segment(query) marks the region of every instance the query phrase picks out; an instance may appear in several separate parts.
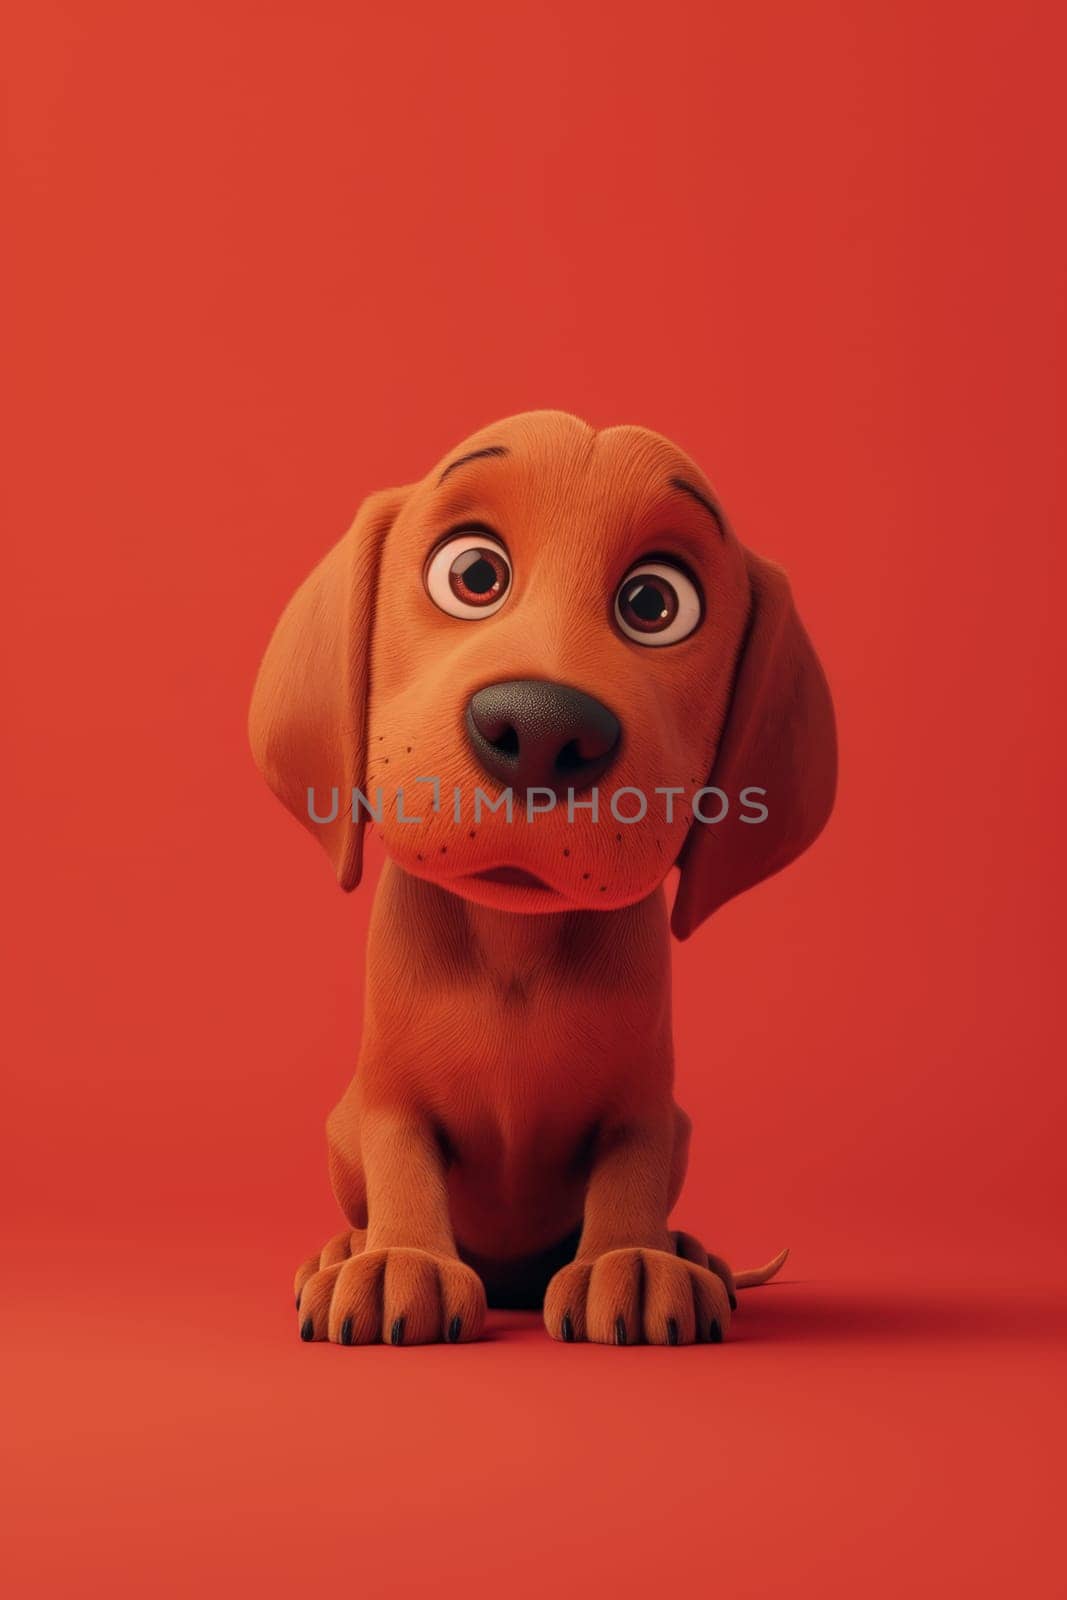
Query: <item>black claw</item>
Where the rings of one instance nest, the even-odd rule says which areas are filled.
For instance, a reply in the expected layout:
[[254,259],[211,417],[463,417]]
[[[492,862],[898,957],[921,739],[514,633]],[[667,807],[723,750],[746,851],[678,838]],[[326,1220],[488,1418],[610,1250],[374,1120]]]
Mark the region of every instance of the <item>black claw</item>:
[[398,1346],[403,1342],[404,1324],[405,1319],[399,1316],[394,1322],[391,1329],[390,1339],[391,1345]]
[[712,1320],[709,1331],[709,1341],[716,1344],[722,1343],[723,1339],[722,1330],[718,1320]]
[[309,1316],[302,1324],[300,1328],[300,1339],[308,1343],[314,1339],[314,1326],[313,1321]]
[[667,1320],[667,1341],[668,1345],[674,1346],[678,1344],[678,1328],[676,1320],[673,1317]]
[[738,1304],[737,1298],[734,1292],[728,1289],[728,1299],[731,1310],[736,1312]]
[[560,1329],[562,1338],[564,1342],[574,1342],[574,1330],[572,1321],[569,1313],[565,1313],[562,1319]]
[[353,1326],[351,1318],[347,1318],[343,1322],[341,1326],[339,1338],[342,1345],[351,1345],[353,1336]]
[[447,1332],[448,1342],[457,1342],[460,1337],[462,1327],[461,1318],[457,1315],[451,1319]]
[[616,1345],[626,1346],[627,1342],[627,1332],[625,1320],[621,1315],[616,1318],[615,1327],[615,1341]]

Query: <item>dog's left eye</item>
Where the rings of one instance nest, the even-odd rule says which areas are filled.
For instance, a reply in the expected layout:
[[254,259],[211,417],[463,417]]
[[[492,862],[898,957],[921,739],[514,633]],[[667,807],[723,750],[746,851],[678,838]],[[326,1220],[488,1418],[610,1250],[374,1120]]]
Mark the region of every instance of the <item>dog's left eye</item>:
[[431,556],[425,575],[425,584],[430,597],[439,608],[454,617],[467,619],[482,618],[495,612],[503,603],[511,583],[511,567],[506,551],[492,536],[481,530],[471,530],[444,541]]
[[615,617],[623,633],[636,643],[656,647],[674,644],[689,636],[700,623],[702,612],[701,596],[696,584],[681,569],[664,562],[648,560],[633,568],[620,586],[615,599]]

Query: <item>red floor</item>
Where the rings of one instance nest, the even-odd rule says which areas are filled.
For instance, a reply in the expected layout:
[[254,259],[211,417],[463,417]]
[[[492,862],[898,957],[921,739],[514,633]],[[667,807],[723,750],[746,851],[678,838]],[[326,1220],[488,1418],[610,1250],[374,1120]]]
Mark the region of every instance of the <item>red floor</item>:
[[1062,1374],[1067,1305],[1032,1284],[951,1291],[919,1281],[787,1282],[745,1295],[728,1345],[680,1350],[567,1348],[549,1341],[534,1315],[496,1314],[483,1345],[452,1348],[346,1350],[300,1344],[276,1259],[198,1263],[113,1251],[93,1265],[84,1253],[29,1270],[12,1327],[13,1470],[6,1498],[13,1538],[4,1566],[11,1595],[170,1596],[320,1592],[375,1596],[496,1592],[510,1596],[636,1595],[1060,1595],[1062,1497]]

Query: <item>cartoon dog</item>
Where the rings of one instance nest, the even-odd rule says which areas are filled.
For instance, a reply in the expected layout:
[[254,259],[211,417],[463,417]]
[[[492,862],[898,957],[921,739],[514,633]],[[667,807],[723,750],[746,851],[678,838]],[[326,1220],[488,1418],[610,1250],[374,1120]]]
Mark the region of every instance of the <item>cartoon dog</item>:
[[815,840],[831,810],[837,769],[833,712],[827,684],[780,570],[740,546],[700,470],[670,441],[637,426],[596,430],[566,413],[536,411],[477,432],[414,485],[371,495],[348,532],[299,589],[280,620],[257,678],[249,725],[256,762],[274,792],[325,846],[343,890],[360,882],[363,828],[373,815],[387,855],[372,913],[363,1041],[355,1079],[327,1122],[332,1186],[349,1225],[296,1273],[300,1336],[349,1344],[475,1340],[487,1305],[540,1306],[554,1338],[617,1344],[721,1341],[740,1285],[765,1280],[781,1263],[741,1276],[667,1223],[685,1175],[690,1121],[673,1102],[667,871],[681,868],[670,925],[682,940],[721,904],[786,865]]

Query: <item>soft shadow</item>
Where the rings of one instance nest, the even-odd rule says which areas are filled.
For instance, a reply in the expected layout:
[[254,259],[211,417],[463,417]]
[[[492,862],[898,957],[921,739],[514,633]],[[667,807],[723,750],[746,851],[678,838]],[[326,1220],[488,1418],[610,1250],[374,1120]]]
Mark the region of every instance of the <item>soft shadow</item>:
[[984,1288],[955,1287],[936,1292],[923,1285],[911,1290],[899,1279],[892,1286],[845,1289],[809,1282],[784,1282],[742,1292],[730,1335],[740,1342],[839,1342],[874,1341],[958,1342],[1040,1341],[1064,1338],[1067,1333],[1067,1297],[1048,1291],[1020,1289],[1006,1284],[998,1293]]
[[482,1338],[491,1341],[502,1338],[507,1340],[520,1333],[546,1333],[541,1311],[523,1311],[508,1309],[490,1308]]

